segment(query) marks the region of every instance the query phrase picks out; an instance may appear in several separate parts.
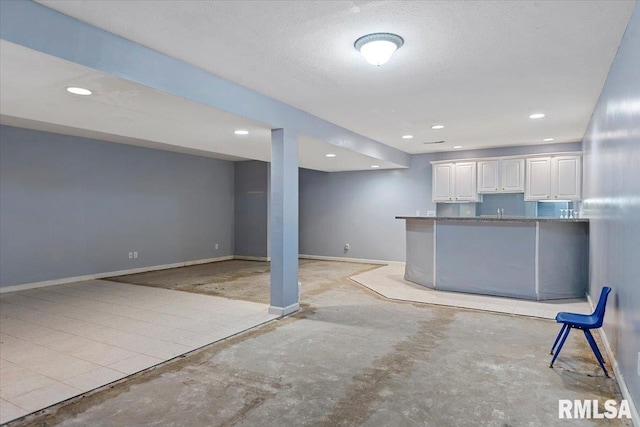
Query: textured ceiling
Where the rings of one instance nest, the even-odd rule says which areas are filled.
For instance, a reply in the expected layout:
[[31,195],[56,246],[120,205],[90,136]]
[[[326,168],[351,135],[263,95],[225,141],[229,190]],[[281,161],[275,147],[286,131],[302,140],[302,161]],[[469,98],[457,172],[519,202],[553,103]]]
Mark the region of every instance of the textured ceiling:
[[[432,1],[109,1],[44,0],[41,4],[199,67],[369,137],[411,153],[450,150],[454,144],[470,148],[542,143],[543,138],[552,137],[558,142],[581,140],[634,5],[634,1],[478,1],[474,2]],[[405,43],[388,64],[378,68],[370,66],[351,45],[359,36],[376,31],[394,32],[404,37]],[[539,110],[548,116],[539,122],[528,119],[528,115]],[[446,140],[447,144],[428,146],[423,141]],[[436,132],[429,127],[437,122],[446,128]],[[400,139],[404,133],[416,136],[410,140]]]
[[[15,126],[149,147],[232,160],[253,159],[268,161],[270,157],[270,127],[266,125],[140,85],[2,40],[0,40],[1,59],[0,64],[0,123]],[[299,163],[301,167],[325,171],[369,170],[372,164],[379,164],[381,169],[398,167],[398,165],[373,158],[317,140],[302,136],[299,141]],[[89,87],[95,91],[94,95],[86,97],[68,94],[64,88],[73,85]],[[247,136],[233,135],[236,128],[251,131]],[[327,152],[336,154],[336,158],[325,158]]]

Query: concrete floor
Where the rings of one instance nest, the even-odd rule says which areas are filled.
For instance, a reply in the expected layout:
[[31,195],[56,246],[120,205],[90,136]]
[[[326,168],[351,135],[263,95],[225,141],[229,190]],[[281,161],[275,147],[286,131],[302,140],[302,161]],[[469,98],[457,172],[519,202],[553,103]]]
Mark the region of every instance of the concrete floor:
[[[570,337],[553,370],[549,368],[549,347],[559,329],[554,321],[437,306],[388,301],[347,278],[372,267],[359,264],[303,261],[301,267],[303,309],[298,314],[278,320],[132,377],[116,385],[22,421],[15,425],[70,426],[160,425],[165,426],[302,426],[547,426],[632,425],[618,420],[558,420],[558,399],[621,399],[614,379],[603,377],[583,337],[576,333]],[[215,290],[254,299],[263,294],[268,275],[253,263],[242,266],[235,261],[237,279],[214,284]],[[217,267],[229,275],[229,266],[221,263],[208,266],[213,276]],[[163,286],[191,286],[183,283],[167,280]],[[249,283],[253,290],[239,289]]]
[[[191,266],[109,278],[111,281],[170,289],[269,304],[269,264],[265,262],[235,260]],[[312,260],[300,260],[299,280],[303,283],[303,296],[311,296],[323,292],[334,285],[335,281],[379,267],[374,265],[316,261]]]

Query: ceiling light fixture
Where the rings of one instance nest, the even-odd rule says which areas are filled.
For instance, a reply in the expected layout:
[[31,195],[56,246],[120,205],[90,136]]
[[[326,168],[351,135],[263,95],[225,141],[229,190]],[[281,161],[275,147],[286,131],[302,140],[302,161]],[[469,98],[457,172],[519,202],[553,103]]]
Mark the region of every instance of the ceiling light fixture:
[[387,33],[373,33],[361,37],[355,41],[354,46],[364,57],[370,64],[378,66],[382,65],[389,61],[394,52],[404,44],[403,38],[395,34]]
[[247,135],[250,133],[246,130],[236,130],[235,129],[234,134],[239,135]]
[[381,166],[377,165],[371,165],[371,168],[378,168]]
[[336,157],[336,154],[330,153],[328,154],[327,154],[324,156],[328,158],[332,158]]
[[413,135],[403,135],[402,138],[405,139],[412,139],[413,137]]
[[534,113],[529,116],[530,119],[537,119],[544,118],[545,116],[545,114],[541,113]]
[[453,149],[460,149],[463,147],[460,145],[457,145],[453,146]]
[[543,141],[546,142],[554,141],[554,138],[544,138]]
[[92,94],[92,91],[88,89],[79,87],[67,87],[66,90],[70,93],[77,95],[87,96]]
[[445,127],[442,125],[434,125],[430,127],[432,128],[431,129],[437,130],[442,129]]

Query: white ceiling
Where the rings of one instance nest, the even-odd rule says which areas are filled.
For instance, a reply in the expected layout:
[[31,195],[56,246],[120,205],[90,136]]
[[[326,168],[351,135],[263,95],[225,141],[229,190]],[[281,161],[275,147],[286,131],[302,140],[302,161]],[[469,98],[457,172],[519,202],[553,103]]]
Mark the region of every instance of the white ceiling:
[[[463,145],[465,149],[542,143],[542,138],[553,137],[556,143],[581,140],[632,11],[635,1],[329,1],[179,1],[41,0],[44,5],[184,61],[371,138],[410,153],[451,150],[453,145]],[[367,64],[352,45],[359,36],[376,31],[394,32],[402,36],[406,42],[387,65],[377,68]],[[548,117],[532,122],[527,115],[542,111]],[[445,145],[423,145],[424,141],[445,140]],[[445,124],[443,131],[430,130],[431,124]],[[410,140],[400,139],[406,133],[416,136]]]
[[[0,65],[0,123],[10,125],[148,147],[157,148],[230,160],[254,159],[266,161],[270,160],[270,126],[263,124],[97,71],[5,41],[0,39],[1,60]],[[376,159],[305,136],[299,136],[299,166],[328,172],[369,169],[373,163],[382,169],[399,167],[392,163]],[[95,92],[92,96],[71,95],[65,90],[69,85],[89,88]],[[246,136],[233,135],[235,129],[245,129],[251,133]],[[336,153],[336,158],[325,158],[326,153]]]
[[[41,0],[48,7],[181,60],[378,141],[410,153],[449,151],[456,144],[468,149],[543,143],[542,138],[553,137],[557,143],[581,140],[632,11],[635,1],[293,1],[193,1]],[[5,102],[5,52],[2,48],[2,114],[105,133],[120,138],[165,143],[179,150],[179,145],[229,156],[268,159],[268,150],[258,136],[262,130],[268,148],[268,126],[85,69],[86,78],[106,83],[115,94],[85,102],[80,111],[91,105],[82,120],[65,118],[73,107],[57,96],[57,112],[40,111],[41,117],[32,117],[36,99],[22,101],[14,91],[12,106]],[[357,37],[376,31],[397,32],[406,42],[387,65],[377,68],[368,64],[352,46]],[[238,150],[238,141],[217,125],[226,124],[254,125],[256,141],[247,139],[246,151]],[[304,152],[300,151],[301,163],[320,170],[331,170],[313,160],[329,148],[318,141],[307,143],[315,149]],[[28,77],[44,86],[57,81],[30,69]],[[541,111],[548,115],[543,120],[529,120],[529,114]],[[364,157],[357,168],[354,163],[349,169],[368,168],[371,159]],[[445,129],[433,131],[431,124],[445,124]],[[446,144],[426,145],[422,142],[444,140]],[[103,115],[107,107],[114,109],[107,120]],[[409,141],[401,138],[405,133],[416,136]],[[161,126],[170,123],[173,133]],[[185,127],[192,139],[185,139]]]

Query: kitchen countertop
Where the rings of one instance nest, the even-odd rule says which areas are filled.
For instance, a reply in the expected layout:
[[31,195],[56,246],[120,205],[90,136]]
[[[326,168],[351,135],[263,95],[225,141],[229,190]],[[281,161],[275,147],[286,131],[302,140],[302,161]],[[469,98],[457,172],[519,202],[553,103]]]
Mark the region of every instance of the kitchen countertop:
[[501,217],[493,216],[469,217],[433,217],[411,216],[396,216],[395,219],[416,220],[433,220],[456,221],[494,222],[504,221],[509,222],[572,222],[570,223],[579,222],[589,222],[589,218],[567,219],[552,217],[530,217],[508,216]]

